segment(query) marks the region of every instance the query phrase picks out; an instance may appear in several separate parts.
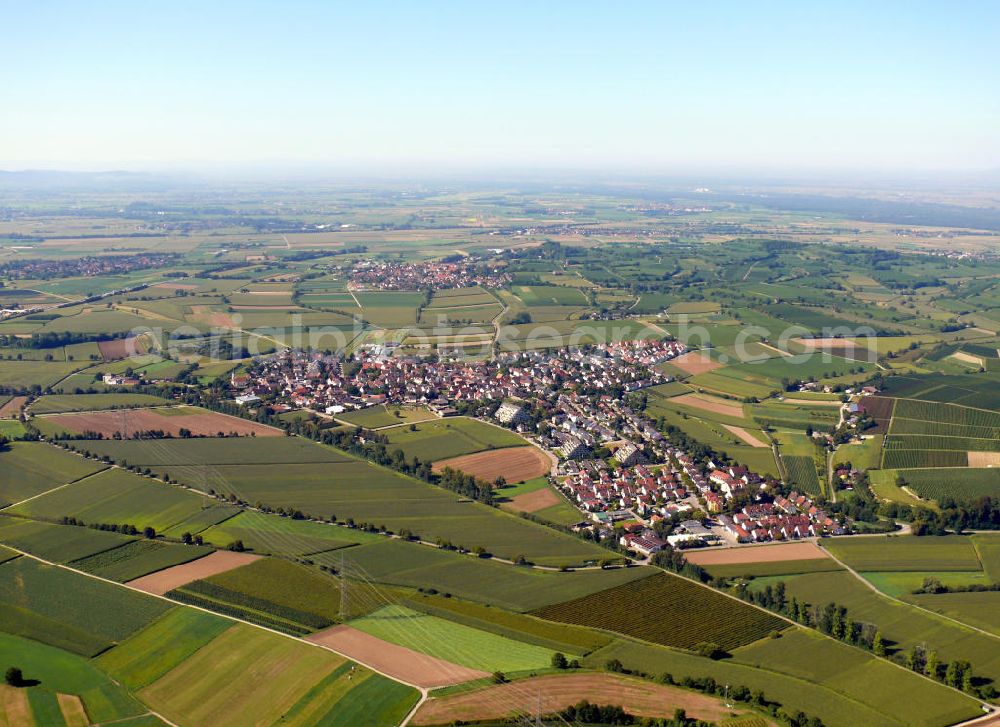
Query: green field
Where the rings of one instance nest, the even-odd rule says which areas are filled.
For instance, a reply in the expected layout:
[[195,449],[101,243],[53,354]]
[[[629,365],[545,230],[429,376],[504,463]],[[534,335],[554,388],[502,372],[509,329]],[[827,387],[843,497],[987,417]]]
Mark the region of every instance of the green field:
[[[34,387],[44,390],[52,386],[73,372],[84,367],[86,363],[76,362],[48,362],[14,361],[0,360],[0,380],[5,386],[18,391],[26,391]],[[0,335],[4,334],[3,326],[0,326]]]
[[759,588],[775,580],[785,580],[788,596],[821,607],[830,601],[848,608],[848,616],[856,621],[876,624],[886,640],[890,653],[904,652],[916,644],[937,651],[943,662],[958,659],[970,660],[976,675],[990,679],[1000,679],[1000,638],[985,635],[932,614],[920,611],[907,604],[892,600],[874,591],[850,572],[807,574],[755,581],[753,588]]
[[[807,632],[805,640],[794,638],[791,643],[799,645],[790,659],[779,654],[762,670],[737,653],[736,658],[714,661],[679,651],[623,639],[593,653],[585,659],[585,665],[602,668],[610,659],[618,659],[625,667],[658,676],[669,672],[675,680],[687,676],[695,678],[713,677],[718,684],[744,685],[780,702],[787,709],[821,715],[823,723],[831,727],[856,727],[856,725],[898,727],[907,723],[937,727],[979,715],[977,701],[890,666],[891,672],[880,667],[874,657]],[[805,657],[816,664],[839,663],[847,670],[829,685],[809,681],[808,676],[797,673],[798,664]],[[865,680],[857,676],[872,669],[897,695],[886,702],[871,693]],[[916,709],[901,701],[911,696],[919,701]],[[791,633],[788,631],[773,643],[780,648]]]
[[0,613],[0,629],[31,638],[86,656],[92,656],[123,640],[172,607],[164,601],[130,591],[53,566],[48,566],[30,558],[19,558],[0,565]]
[[235,624],[231,621],[189,608],[173,608],[148,626],[97,658],[94,663],[118,682],[133,690],[139,689],[152,683],[177,666],[213,639]]
[[781,458],[787,473],[788,483],[809,493],[819,494],[824,491],[818,476],[815,462],[812,456],[789,456],[782,454]]
[[[146,712],[147,708],[134,699],[125,688],[115,683],[92,661],[64,650],[36,641],[5,633],[0,633],[0,664],[16,665],[21,668],[26,679],[36,680],[41,683],[29,690],[52,695],[58,693],[80,696],[88,717],[95,724],[117,722]],[[42,727],[48,724],[63,724],[57,719],[50,721],[37,721],[36,713],[36,724]]]
[[689,649],[701,642],[714,642],[726,650],[750,643],[786,626],[786,622],[765,612],[724,596],[711,589],[666,573],[661,573],[638,582],[619,586],[574,600],[556,604],[534,611],[534,615],[547,619],[602,629],[662,645]]
[[0,541],[44,559],[65,563],[118,547],[136,538],[110,532],[75,526],[53,524],[0,515]]
[[44,443],[32,442],[15,442],[5,451],[0,451],[0,504],[7,505],[32,497],[51,489],[87,476],[107,467]]
[[[431,541],[441,539],[471,549],[480,546],[498,556],[512,559],[522,554],[537,563],[553,565],[577,564],[609,557],[606,549],[479,503],[464,501],[451,492],[353,458],[334,449],[295,438],[228,438],[220,439],[163,440],[152,442],[85,441],[79,446],[133,463],[152,467],[159,474],[203,490],[235,495],[249,503],[261,503],[276,508],[298,509],[307,514],[384,526],[396,532],[407,529]],[[497,441],[512,441],[517,435],[477,422],[458,427]],[[448,442],[442,433],[439,441]]]
[[525,440],[516,433],[472,419],[461,417],[454,417],[414,424],[414,431],[409,427],[394,428],[385,432],[389,440],[388,449],[400,448],[409,460],[416,457],[423,461],[435,461],[495,448],[525,445]]
[[762,577],[842,570],[841,566],[831,559],[809,559],[805,560],[794,560],[738,564],[728,564],[708,565],[704,567],[713,577],[722,578]]
[[868,537],[852,539],[839,538],[822,543],[824,547],[854,570],[863,571],[979,571],[982,567],[972,539],[966,536],[916,537]]
[[384,640],[457,664],[485,671],[515,671],[545,668],[551,665],[552,651],[542,647],[518,641],[396,605],[388,605],[368,615],[350,622],[351,626]]
[[362,543],[378,540],[378,536],[361,530],[320,524],[309,521],[291,519],[249,511],[242,511],[237,515],[202,532],[204,540],[222,548],[237,540],[241,540],[247,548],[259,553],[287,556],[300,556],[329,551]]
[[434,419],[435,415],[424,409],[417,409],[379,405],[337,415],[338,419],[348,422],[359,427],[372,428],[384,427]]
[[612,640],[610,636],[594,630],[545,620],[458,598],[424,593],[414,593],[403,599],[402,604],[418,611],[439,617],[481,630],[566,653],[581,655],[606,645]]
[[113,468],[52,492],[47,493],[11,509],[12,513],[54,521],[64,516],[73,516],[87,523],[119,524],[126,523],[134,525],[140,530],[148,526],[160,532],[195,515],[213,503],[208,498],[177,487],[148,479],[117,468]]
[[212,552],[212,548],[167,543],[143,539],[129,542],[121,546],[73,561],[69,565],[74,568],[108,579],[124,582],[170,567],[195,560]]
[[344,725],[376,725],[394,723],[402,719],[416,701],[417,692],[359,667],[351,671],[350,664],[332,652],[246,626],[236,625],[226,630],[138,693],[141,699],[169,719],[180,724],[209,724],[219,727],[242,727],[248,724],[272,724],[277,722],[302,727],[317,724]]
[[176,599],[294,635],[301,635],[332,625],[337,617],[340,604],[339,582],[321,571],[277,558],[265,558],[236,569],[188,584],[170,593]]
[[[447,551],[404,543],[395,539],[349,549],[331,556],[328,565],[338,566],[341,554],[348,559],[349,568],[373,581],[416,588],[432,588],[470,600],[518,611],[526,611],[557,602],[575,598],[643,578],[651,574],[648,568],[625,568],[558,573],[518,568],[484,559],[460,555]],[[326,562],[320,555],[314,558],[319,563]]]
[[157,396],[141,394],[86,394],[82,395],[66,394],[54,394],[41,397],[32,404],[30,410],[34,414],[41,414],[86,411],[104,410],[117,408],[166,405],[172,403],[168,400]]

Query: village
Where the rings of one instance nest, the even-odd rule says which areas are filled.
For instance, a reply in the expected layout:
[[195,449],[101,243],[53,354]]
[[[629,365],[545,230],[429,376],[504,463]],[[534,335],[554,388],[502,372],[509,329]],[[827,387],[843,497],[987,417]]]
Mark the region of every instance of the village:
[[407,291],[431,289],[439,290],[480,286],[494,289],[501,288],[512,281],[501,265],[467,261],[449,262],[444,261],[402,264],[398,262],[385,262],[374,260],[365,260],[357,264],[350,270],[350,290]]
[[847,534],[848,529],[803,494],[783,488],[782,483],[741,466],[709,458],[699,460],[666,437],[645,414],[629,405],[629,396],[672,380],[656,366],[687,351],[683,343],[667,340],[641,340],[544,351],[504,353],[489,361],[440,361],[401,355],[394,344],[368,345],[348,358],[290,349],[260,360],[249,374],[234,374],[230,381],[237,404],[268,407],[277,414],[303,408],[327,419],[376,405],[423,407],[441,418],[462,414],[490,421],[516,431],[551,455],[555,463],[550,477],[569,502],[579,509],[581,518],[574,530],[589,530],[596,538],[619,538],[621,546],[646,558],[668,545],[681,548],[754,543]]

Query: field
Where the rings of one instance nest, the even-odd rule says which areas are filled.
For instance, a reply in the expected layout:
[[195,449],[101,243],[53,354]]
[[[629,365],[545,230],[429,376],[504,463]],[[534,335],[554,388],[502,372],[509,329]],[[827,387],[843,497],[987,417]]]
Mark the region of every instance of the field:
[[0,627],[5,631],[28,637],[86,656],[92,656],[123,640],[168,610],[170,605],[162,601],[132,592],[53,566],[44,565],[33,559],[24,557],[0,564],[0,601],[3,605]]
[[376,540],[378,536],[353,528],[329,526],[308,521],[277,517],[250,511],[242,511],[237,515],[209,528],[202,533],[205,540],[219,547],[224,547],[237,540],[241,540],[247,548],[259,553],[287,556],[300,556],[333,550]]
[[0,541],[44,559],[65,563],[118,547],[136,538],[88,528],[39,522],[6,516],[0,516]]
[[703,566],[726,565],[738,565],[754,563],[773,563],[787,561],[820,560],[828,560],[828,555],[811,542],[795,542],[785,544],[751,547],[699,550],[692,551],[686,555],[687,561]]
[[854,570],[863,571],[980,571],[981,564],[972,540],[963,536],[943,536],[928,538],[906,537],[869,537],[853,539],[838,538],[824,543],[824,547]]
[[815,462],[812,456],[790,456],[782,454],[781,459],[786,471],[789,484],[809,493],[818,494],[822,492],[824,488],[821,484],[818,476]]
[[[10,711],[12,695],[26,701],[31,692],[45,693],[50,699],[60,695],[77,697],[86,712],[85,719],[77,722],[66,720],[67,727],[89,724],[110,723],[145,713],[147,709],[132,697],[125,688],[113,682],[90,660],[43,643],[0,632],[0,664],[17,664],[23,671],[25,678],[39,681],[41,685],[25,689],[19,689],[15,695],[8,692],[0,696],[0,716],[3,716],[5,700],[9,726],[32,723],[22,719],[13,719]],[[37,711],[34,722],[41,727],[48,724],[62,724],[57,717],[39,720]],[[65,698],[60,700],[68,707],[62,711],[64,718],[69,716],[72,707]]]
[[163,595],[170,591],[197,580],[210,577],[251,563],[260,557],[252,554],[224,551],[217,551],[195,561],[176,565],[128,582],[130,587],[156,595]]
[[104,469],[105,465],[90,461],[47,444],[32,442],[15,442],[5,451],[0,452],[0,504],[7,505],[18,502],[67,483],[75,481]]
[[[834,602],[847,608],[849,617],[856,621],[877,624],[885,639],[889,653],[904,653],[914,645],[921,645],[930,650],[936,650],[943,662],[955,659],[968,659],[973,665],[976,676],[993,680],[1000,678],[1000,637],[985,635],[931,613],[920,611],[907,604],[891,600],[870,588],[851,573],[845,571],[832,573],[810,573],[778,578],[785,582],[788,595],[810,604],[819,605]],[[752,582],[752,588],[761,588],[777,579],[758,579]]]
[[484,677],[487,673],[459,665],[382,640],[376,637],[348,626],[340,625],[309,636],[306,640],[335,650],[352,658],[358,659],[403,682],[424,688],[436,688]]
[[[290,437],[156,440],[144,442],[90,441],[75,443],[92,451],[134,464],[152,467],[158,474],[203,490],[235,495],[249,503],[262,503],[275,508],[293,508],[308,514],[385,526],[396,532],[406,528],[433,542],[439,538],[470,549],[480,546],[498,556],[512,559],[522,554],[536,563],[555,565],[571,565],[608,558],[606,549],[478,503],[465,501],[448,491],[356,459],[331,448]],[[478,424],[504,436],[517,437],[500,429]]]
[[552,467],[552,462],[548,456],[535,446],[507,447],[501,450],[491,450],[435,461],[434,471],[440,471],[447,467],[467,473],[488,482],[492,482],[501,476],[510,483],[524,482],[545,475]]
[[[798,673],[779,655],[763,670],[732,659],[714,661],[671,649],[622,640],[589,655],[584,665],[600,668],[609,660],[618,659],[627,668],[657,675],[665,673],[696,678],[712,677],[718,683],[746,686],[752,690],[760,690],[769,698],[780,702],[786,709],[808,711],[822,715],[823,723],[832,727],[854,727],[858,725],[877,725],[881,727],[897,727],[901,724],[920,724],[931,725],[949,724],[978,714],[975,701],[897,669],[887,673],[893,677],[890,683],[899,693],[923,697],[928,692],[939,701],[929,709],[923,702],[912,710],[897,699],[882,703],[873,695],[866,694],[867,684],[848,678],[848,672],[832,686],[817,683]],[[800,645],[800,650],[818,660],[837,663],[847,670],[857,670],[874,661],[873,657],[856,652],[860,658],[843,660],[853,650],[818,637]],[[774,643],[780,646],[788,642],[778,639]]]
[[684,405],[710,412],[740,419],[744,417],[743,408],[741,404],[709,395],[692,393],[673,397],[671,403]]
[[970,501],[982,496],[997,496],[1000,492],[1000,469],[996,468],[969,469],[957,468],[930,468],[928,469],[908,469],[900,471],[888,470],[903,478],[905,486],[917,493],[920,497],[932,500],[938,500],[947,497]]
[[41,362],[0,360],[0,381],[5,386],[15,391],[24,392],[33,387],[39,387],[44,391],[75,371],[83,368],[85,364],[74,362]]
[[337,415],[338,419],[360,427],[375,429],[376,428],[430,420],[435,419],[437,416],[425,409],[418,408],[389,407],[380,405]]
[[617,587],[581,598],[535,610],[533,614],[542,618],[598,628],[663,645],[689,649],[701,642],[710,641],[727,650],[750,643],[786,626],[786,621],[722,595],[717,592],[666,573],[661,573],[635,583]]
[[621,675],[593,673],[551,674],[432,698],[420,708],[414,718],[414,725],[433,725],[497,720],[528,719],[539,709],[543,715],[552,714],[566,707],[586,700],[593,704],[624,704],[629,713],[641,717],[669,717],[678,709],[683,709],[689,718],[717,722],[725,720],[733,712],[720,699],[681,689]]
[[456,417],[414,424],[414,429],[403,427],[386,430],[390,450],[400,448],[409,460],[416,457],[423,461],[437,461],[490,449],[525,445],[525,440],[515,433],[476,420]]
[[449,662],[485,672],[498,670],[506,672],[550,667],[553,652],[548,649],[450,621],[397,605],[387,605],[362,618],[352,620],[349,626],[381,639]]
[[213,552],[210,548],[194,546],[172,544],[149,540],[137,540],[107,551],[105,551],[69,563],[71,567],[105,578],[122,582],[131,581],[151,573],[196,560]]
[[154,682],[222,633],[234,625],[233,621],[188,608],[173,608],[161,617],[114,648],[99,656],[94,663],[118,682],[133,690],[140,689]]
[[[351,570],[377,582],[416,588],[430,588],[474,601],[519,611],[526,611],[554,603],[578,597],[650,576],[650,568],[621,568],[610,570],[592,570],[562,573],[513,568],[507,565],[427,547],[418,547],[392,539],[343,550]],[[328,564],[336,566],[340,560],[336,552]],[[318,555],[315,560],[322,563],[323,559]]]
[[612,640],[609,635],[591,629],[549,621],[454,597],[424,593],[413,593],[402,599],[401,604],[418,611],[484,631],[544,647],[550,650],[576,655],[582,655],[608,644]]
[[138,693],[141,699],[173,722],[181,724],[209,724],[221,727],[242,727],[247,724],[272,724],[283,718],[282,723],[301,726],[324,723],[335,725],[378,725],[400,720],[416,701],[416,692],[360,667],[354,667],[332,652],[246,626],[236,625],[217,636],[175,667]]
[[30,410],[32,414],[44,414],[85,411],[93,411],[129,407],[160,406],[170,404],[168,400],[157,396],[142,394],[85,394],[81,395],[65,394],[52,394],[40,398],[33,403]]
[[168,595],[183,602],[199,606],[294,635],[301,635],[330,626],[337,617],[340,604],[339,581],[320,571],[278,558],[263,558],[237,568],[211,575],[201,580],[193,581],[171,590]]
[[721,367],[725,364],[713,359],[707,352],[696,351],[692,351],[670,360],[670,365],[689,375],[695,375],[712,371]]
[[11,513],[40,519],[57,520],[64,516],[73,516],[88,524],[131,524],[141,530],[147,526],[161,532],[193,516],[212,504],[208,498],[177,487],[150,480],[120,469],[112,468],[83,479],[75,483],[47,493],[9,509]]
[[150,431],[164,432],[168,436],[179,437],[183,428],[190,431],[193,436],[215,437],[219,434],[262,437],[275,437],[285,435],[282,430],[248,420],[194,407],[139,409],[120,409],[111,411],[46,415],[35,420],[36,425],[43,432],[57,435],[63,431],[72,434],[95,432],[109,438],[118,433],[126,439],[133,434]]

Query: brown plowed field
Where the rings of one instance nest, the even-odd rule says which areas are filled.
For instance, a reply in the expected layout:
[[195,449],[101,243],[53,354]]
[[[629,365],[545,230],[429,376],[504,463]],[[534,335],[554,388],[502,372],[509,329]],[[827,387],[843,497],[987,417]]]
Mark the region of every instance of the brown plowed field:
[[549,473],[552,463],[548,456],[535,446],[521,446],[490,450],[438,461],[433,464],[433,470],[438,473],[446,467],[462,471],[489,482],[502,475],[508,483],[522,482]]
[[705,353],[698,351],[692,351],[670,360],[669,363],[674,366],[691,375],[709,372],[719,368],[724,365],[713,360]]
[[226,551],[217,551],[194,561],[165,569],[128,582],[127,585],[155,595],[163,595],[172,590],[197,580],[207,578],[248,564],[262,557],[254,554]]
[[21,396],[16,396],[0,406],[0,418],[17,418],[22,407],[27,400],[27,397]]
[[98,345],[102,358],[106,361],[118,360],[145,353],[145,347],[140,344],[136,337],[99,342]]
[[456,684],[488,676],[485,672],[454,664],[380,639],[346,625],[338,625],[305,637],[309,641],[328,647],[350,658],[406,683],[425,688],[434,688]]
[[679,403],[692,407],[715,413],[742,419],[744,415],[742,405],[736,402],[732,402],[705,394],[690,393],[692,394],[685,394],[669,399],[673,403]]
[[474,722],[532,715],[540,708],[542,715],[551,714],[584,700],[597,704],[623,705],[630,714],[643,717],[671,717],[677,708],[684,709],[689,717],[714,722],[725,720],[731,713],[719,699],[690,691],[637,679],[608,674],[582,674],[549,675],[514,681],[506,684],[488,686],[478,690],[428,700],[418,709],[412,723],[416,725],[450,724],[460,721]]
[[549,487],[545,487],[535,491],[518,495],[512,498],[508,507],[518,511],[532,513],[559,504],[561,500],[559,495]]
[[785,544],[692,551],[686,551],[685,556],[688,561],[702,566],[786,561],[793,560],[806,560],[828,558],[826,552],[811,542],[805,541]]
[[127,434],[144,431],[161,431],[178,437],[182,428],[190,430],[194,436],[216,436],[220,431],[227,435],[235,433],[241,436],[247,436],[253,433],[257,436],[284,436],[282,430],[240,418],[193,407],[178,407],[163,409],[134,409],[60,414],[45,417],[46,421],[53,421],[69,432],[82,433],[88,431],[99,432],[109,438],[116,432]]
[[1000,452],[967,451],[968,461],[969,468],[984,468],[1000,466]]

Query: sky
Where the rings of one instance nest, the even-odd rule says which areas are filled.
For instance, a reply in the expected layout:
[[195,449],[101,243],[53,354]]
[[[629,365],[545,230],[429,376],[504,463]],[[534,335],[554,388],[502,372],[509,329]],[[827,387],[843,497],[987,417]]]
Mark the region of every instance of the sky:
[[0,0],[0,168],[117,169],[327,168],[332,169],[597,169],[665,174],[693,170],[987,170],[1000,168],[1000,2],[801,2],[612,2],[516,0],[322,2],[230,0],[146,2]]

